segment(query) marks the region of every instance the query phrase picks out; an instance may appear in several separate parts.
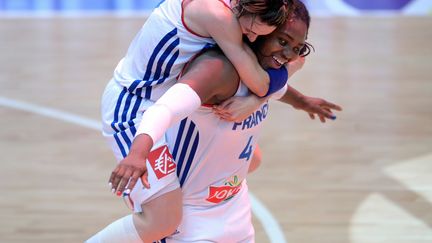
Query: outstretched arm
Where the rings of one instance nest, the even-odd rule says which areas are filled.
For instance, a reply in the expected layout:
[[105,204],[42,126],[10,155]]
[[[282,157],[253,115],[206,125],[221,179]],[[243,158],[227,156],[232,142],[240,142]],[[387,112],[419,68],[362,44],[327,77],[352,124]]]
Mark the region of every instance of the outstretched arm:
[[288,86],[288,89],[284,96],[280,99],[280,101],[291,105],[295,108],[307,112],[312,119],[314,119],[316,114],[320,118],[321,122],[325,122],[327,118],[328,119],[336,120],[336,116],[334,115],[332,110],[342,111],[342,108],[338,105],[327,101],[321,98],[312,97],[306,96],[301,93],[297,90],[290,86]]

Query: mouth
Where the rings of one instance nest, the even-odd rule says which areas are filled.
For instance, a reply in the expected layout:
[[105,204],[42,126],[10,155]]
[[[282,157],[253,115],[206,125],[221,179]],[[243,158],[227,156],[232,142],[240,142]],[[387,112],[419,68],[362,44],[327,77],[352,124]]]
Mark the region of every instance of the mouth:
[[275,56],[272,56],[273,60],[275,60],[278,65],[279,63],[279,66],[281,66],[285,64],[286,63],[288,62]]

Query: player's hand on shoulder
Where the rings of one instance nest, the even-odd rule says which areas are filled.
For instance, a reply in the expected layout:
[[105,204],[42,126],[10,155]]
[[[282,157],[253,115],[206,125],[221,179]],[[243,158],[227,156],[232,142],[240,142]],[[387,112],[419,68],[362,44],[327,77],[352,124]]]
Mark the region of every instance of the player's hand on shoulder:
[[263,103],[262,99],[261,99],[254,95],[250,95],[245,97],[232,97],[223,102],[219,105],[213,107],[213,112],[217,115],[222,119],[227,121],[231,121],[238,122],[242,121],[248,117]]

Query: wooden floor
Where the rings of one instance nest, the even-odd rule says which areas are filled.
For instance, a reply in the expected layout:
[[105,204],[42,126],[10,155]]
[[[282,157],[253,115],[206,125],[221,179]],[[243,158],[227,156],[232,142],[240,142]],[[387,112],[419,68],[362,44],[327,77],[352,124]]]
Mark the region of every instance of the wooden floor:
[[[415,243],[432,242],[432,51],[429,43],[432,39],[432,18],[317,18],[313,19],[309,39],[317,51],[308,60],[303,72],[292,80],[290,84],[308,94],[327,98],[345,107],[336,120],[325,124],[309,120],[307,115],[284,105],[273,103],[270,117],[260,144],[264,152],[264,165],[249,178],[250,188],[256,197],[270,210],[279,223],[288,242],[293,243]],[[127,213],[122,202],[111,195],[107,183],[108,176],[115,162],[100,133],[96,130],[36,113],[47,112],[36,108],[47,107],[98,121],[101,93],[115,66],[144,20],[137,18],[102,18],[0,19],[0,161],[0,243],[35,242],[81,242],[102,227]],[[255,219],[257,242],[271,242],[259,221]],[[38,105],[29,111],[21,110],[30,105]]]

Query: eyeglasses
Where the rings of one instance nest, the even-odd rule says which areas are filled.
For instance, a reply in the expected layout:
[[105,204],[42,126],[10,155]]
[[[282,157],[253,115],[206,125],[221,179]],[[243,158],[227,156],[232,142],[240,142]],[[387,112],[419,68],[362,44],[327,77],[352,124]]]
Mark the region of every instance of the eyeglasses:
[[314,47],[310,44],[311,43],[305,42],[304,46],[300,49],[299,54],[300,57],[305,57],[311,53],[312,51],[315,52],[315,51]]

